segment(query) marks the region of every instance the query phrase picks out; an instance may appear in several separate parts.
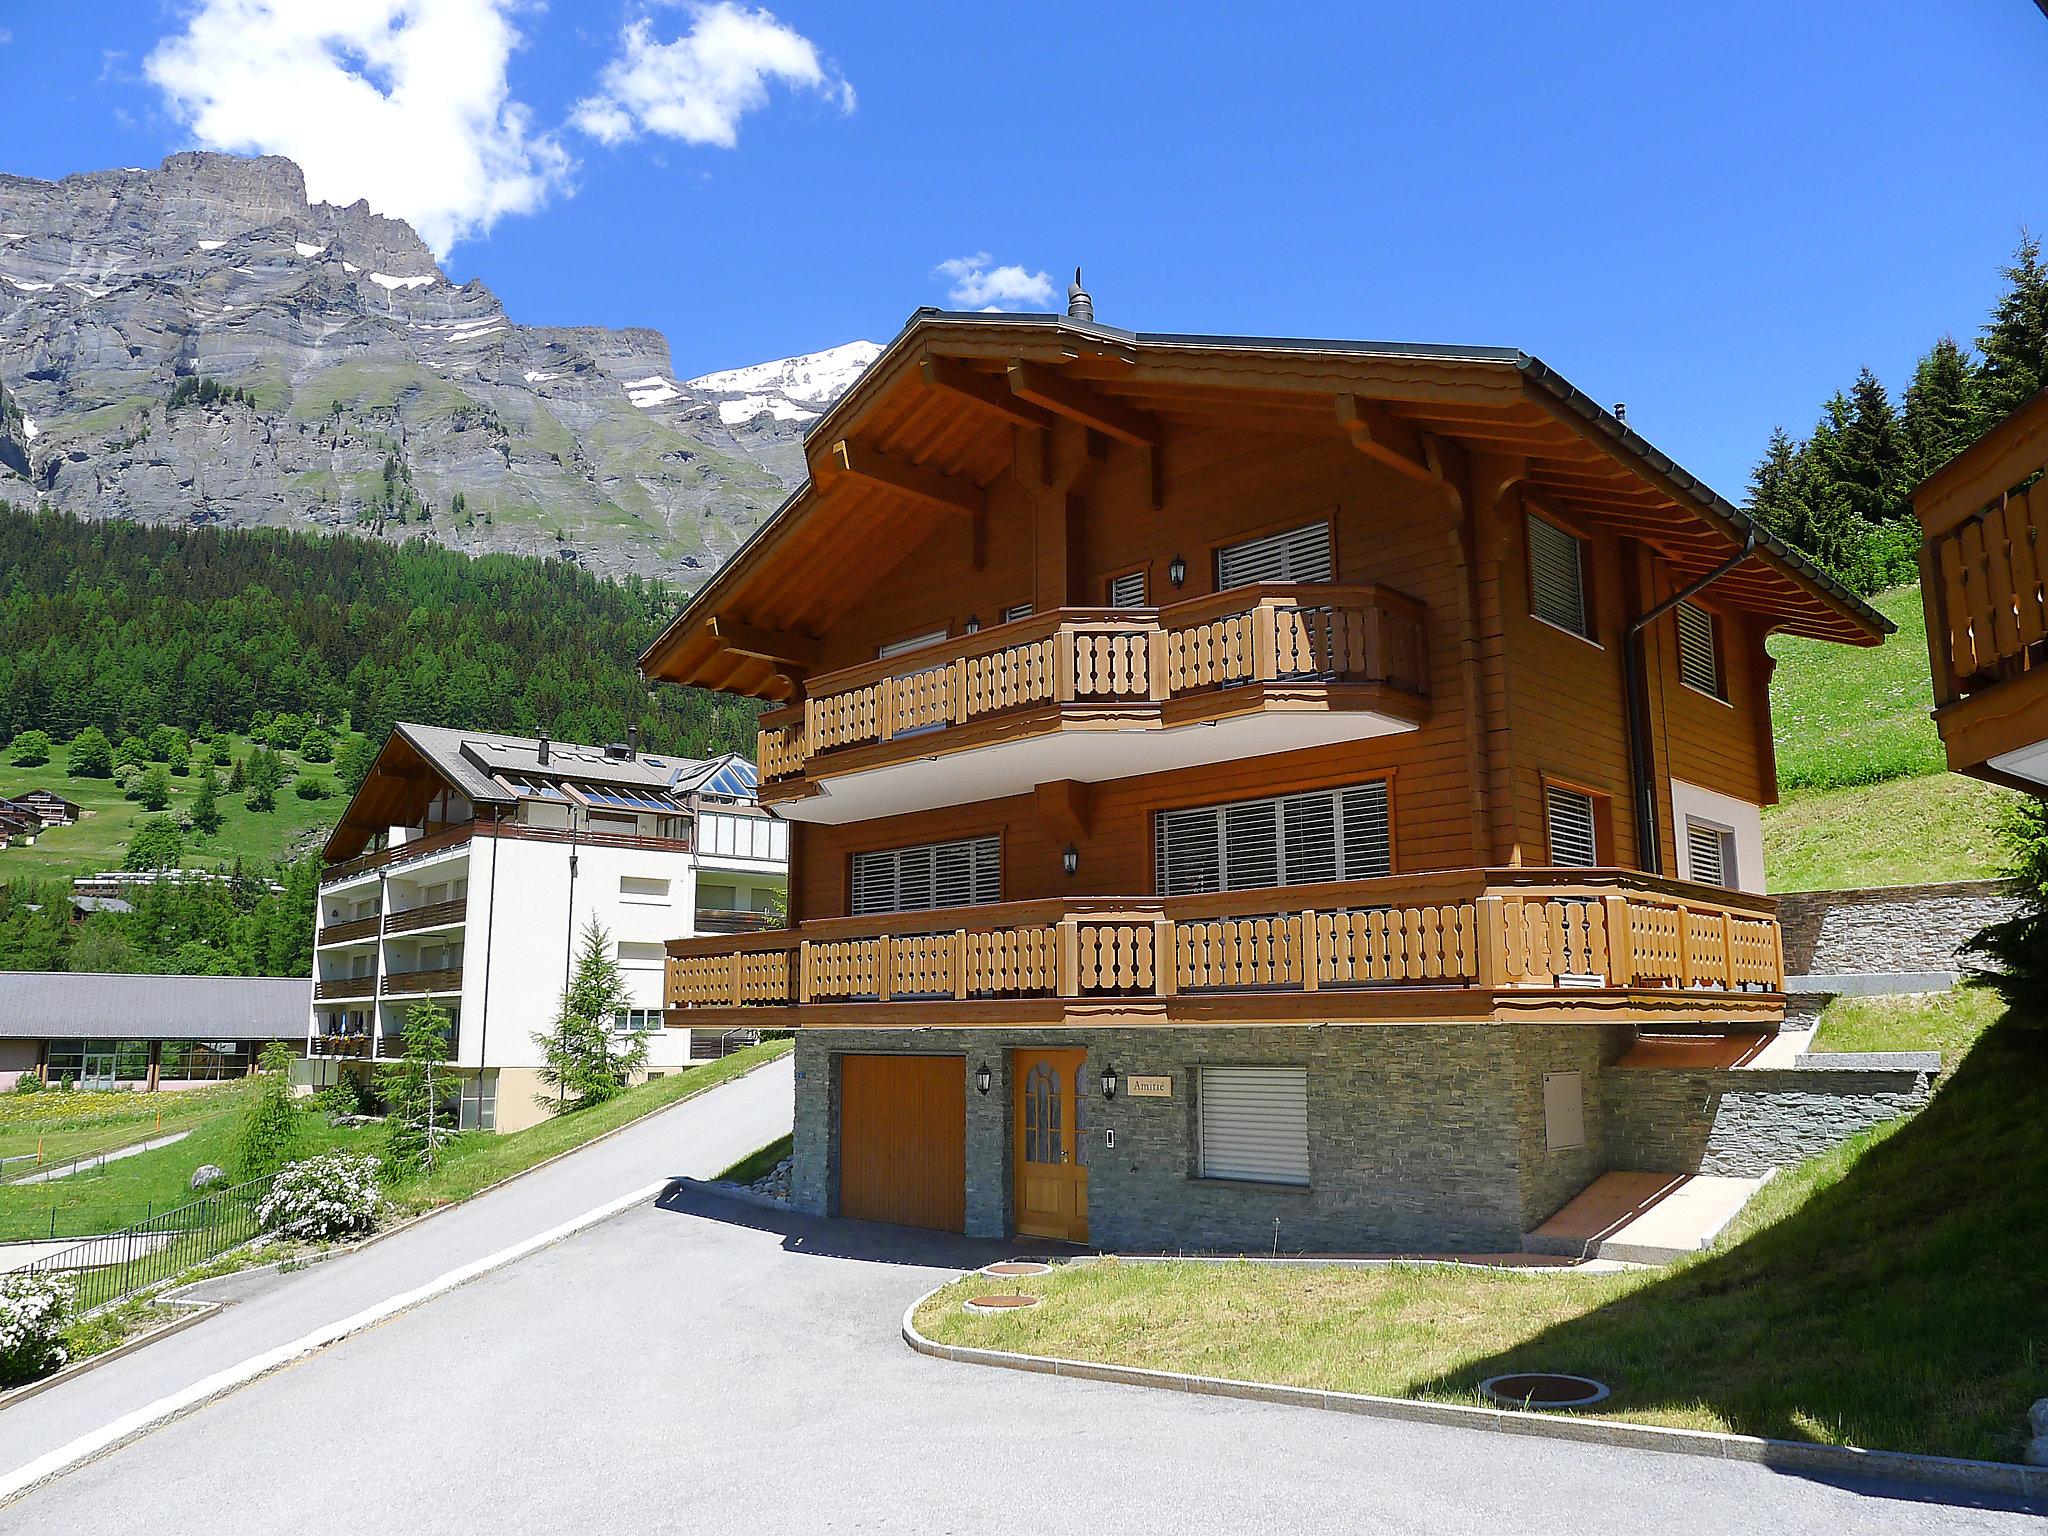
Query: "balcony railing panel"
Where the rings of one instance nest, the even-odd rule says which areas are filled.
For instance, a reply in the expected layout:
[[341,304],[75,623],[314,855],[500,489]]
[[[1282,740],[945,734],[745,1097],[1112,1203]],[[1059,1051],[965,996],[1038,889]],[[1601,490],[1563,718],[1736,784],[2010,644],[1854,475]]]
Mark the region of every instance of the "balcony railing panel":
[[316,980],[314,987],[314,998],[320,1001],[362,999],[374,996],[377,984],[374,976],[354,977]]
[[1767,904],[1624,871],[1471,871],[1206,896],[1025,903],[817,922],[792,929],[672,944],[668,969],[668,1007],[675,1009],[926,1000],[1049,997],[1080,999],[1414,987],[1544,990],[1783,991],[1780,932]]
[[463,968],[459,967],[424,969],[386,973],[383,979],[382,992],[384,996],[448,993],[461,991]]
[[393,934],[456,923],[463,921],[466,913],[466,898],[455,899],[391,913],[385,920],[384,931]]
[[346,943],[375,937],[379,933],[380,919],[373,915],[365,918],[327,925],[321,930],[319,941],[321,945]]

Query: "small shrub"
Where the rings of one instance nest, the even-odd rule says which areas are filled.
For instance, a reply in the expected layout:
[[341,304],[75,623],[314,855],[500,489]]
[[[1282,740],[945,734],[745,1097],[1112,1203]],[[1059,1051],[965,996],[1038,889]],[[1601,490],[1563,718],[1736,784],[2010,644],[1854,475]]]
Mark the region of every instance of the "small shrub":
[[310,774],[302,774],[295,781],[295,793],[301,800],[318,800],[330,797],[334,791],[333,782],[323,777]]
[[375,1225],[379,1201],[377,1157],[337,1150],[287,1165],[280,1171],[258,1209],[258,1222],[265,1231],[288,1237],[317,1241],[345,1238],[369,1232]]
[[239,1182],[264,1177],[288,1165],[299,1144],[301,1110],[294,1097],[290,1080],[291,1057],[288,1047],[273,1041],[259,1056],[260,1080],[238,1126],[233,1151],[234,1174]]
[[44,1085],[39,1077],[33,1072],[23,1072],[16,1080],[13,1090],[16,1095],[31,1095],[41,1092]]
[[332,1122],[341,1122],[362,1112],[362,1098],[353,1073],[341,1072],[334,1081],[314,1095],[315,1107]]
[[0,1275],[0,1386],[11,1386],[35,1380],[61,1367],[68,1357],[60,1337],[72,1297],[70,1282],[60,1277],[16,1272]]

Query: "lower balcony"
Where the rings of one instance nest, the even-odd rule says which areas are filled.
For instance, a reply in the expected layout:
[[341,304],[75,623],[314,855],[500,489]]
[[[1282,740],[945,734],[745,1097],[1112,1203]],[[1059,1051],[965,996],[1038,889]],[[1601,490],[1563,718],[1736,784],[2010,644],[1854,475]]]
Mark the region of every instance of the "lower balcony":
[[1208,896],[1067,899],[817,922],[767,933],[671,941],[667,971],[668,1023],[674,1027],[958,1026],[1103,1021],[1126,1023],[1624,1019],[1768,1026],[1783,1020],[1783,954],[1773,901],[1623,870],[1469,870]]
[[462,991],[462,968],[458,967],[386,972],[380,994],[387,998],[454,994]]
[[313,1057],[336,1058],[361,1058],[370,1055],[370,1044],[367,1034],[332,1034],[316,1033],[309,1038],[308,1054]]
[[374,975],[315,980],[313,992],[315,1000],[322,1001],[367,999],[375,995],[377,983]]

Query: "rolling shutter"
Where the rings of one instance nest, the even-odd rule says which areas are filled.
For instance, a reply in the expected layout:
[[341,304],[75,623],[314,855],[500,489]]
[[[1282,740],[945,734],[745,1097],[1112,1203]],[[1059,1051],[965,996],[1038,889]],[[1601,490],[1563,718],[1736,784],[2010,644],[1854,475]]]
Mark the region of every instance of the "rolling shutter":
[[1686,823],[1689,876],[1694,882],[1731,889],[1735,882],[1732,837],[1728,830],[1687,817]]
[[1550,785],[1546,790],[1550,864],[1560,867],[1590,867],[1599,863],[1593,798],[1585,793]]
[[1109,588],[1109,606],[1116,608],[1141,608],[1146,606],[1147,588],[1145,571],[1139,570],[1116,577],[1111,582]]
[[948,631],[943,629],[926,634],[912,637],[880,646],[877,652],[878,659],[889,659],[939,642],[949,638]]
[[1306,1068],[1302,1067],[1204,1067],[1199,1070],[1200,1176],[1304,1186],[1310,1182],[1307,1130]]
[[1264,582],[1328,582],[1334,578],[1329,523],[1320,522],[1300,528],[1244,541],[1217,550],[1218,590]]
[[1387,784],[1383,780],[1346,788],[1158,812],[1154,826],[1158,890],[1165,896],[1381,877],[1392,873]]
[[1534,616],[1582,637],[1591,638],[1585,599],[1581,540],[1544,519],[1531,515],[1527,520],[1530,551],[1531,603]]
[[851,905],[855,916],[996,903],[1001,897],[1000,839],[986,838],[857,853],[852,860]]
[[1676,610],[1680,677],[1685,685],[1718,698],[1721,694],[1714,617],[1706,611],[1690,603],[1681,603]]

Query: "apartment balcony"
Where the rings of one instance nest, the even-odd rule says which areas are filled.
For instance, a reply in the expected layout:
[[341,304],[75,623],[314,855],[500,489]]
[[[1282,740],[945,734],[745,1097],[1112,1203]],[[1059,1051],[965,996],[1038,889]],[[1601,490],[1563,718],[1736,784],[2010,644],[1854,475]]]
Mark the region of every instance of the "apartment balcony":
[[321,872],[321,885],[326,887],[413,862],[466,845],[476,831],[475,822],[464,822],[445,827],[406,842],[370,852],[326,866]]
[[750,933],[781,929],[786,925],[777,913],[746,910],[697,908],[695,912],[694,931],[698,935]]
[[388,972],[383,977],[381,995],[386,998],[421,997],[456,994],[461,991],[463,972],[461,966]]
[[388,935],[414,932],[462,925],[466,919],[467,897],[459,897],[455,899],[393,912],[384,919],[383,932]]
[[1411,597],[1375,586],[1267,585],[1234,589],[1156,610],[1062,609],[811,679],[803,702],[762,716],[759,739],[762,800],[790,819],[840,823],[1019,793],[1050,780],[1100,781],[1414,729],[1428,713],[1426,609]]
[[2048,790],[2048,539],[2048,482],[2025,483],[2048,468],[2048,396],[2039,396],[1926,481],[1913,498],[1923,530],[1922,584],[1938,726],[1951,769],[2038,793]]
[[1615,1019],[1772,1026],[1783,1019],[1782,943],[1772,900],[1617,870],[1489,869],[1189,897],[1083,898],[812,922],[768,933],[671,941],[665,997],[670,1027],[914,1026],[1475,1020],[1597,1021]]
[[363,1058],[370,1054],[369,1037],[365,1034],[315,1034],[309,1039],[308,1052],[310,1056],[324,1058]]
[[326,979],[316,979],[313,991],[315,1001],[340,1001],[372,998],[376,993],[377,981],[374,975]]
[[323,948],[365,941],[376,938],[380,931],[380,920],[378,916],[372,915],[365,918],[326,925],[319,931],[318,946]]

